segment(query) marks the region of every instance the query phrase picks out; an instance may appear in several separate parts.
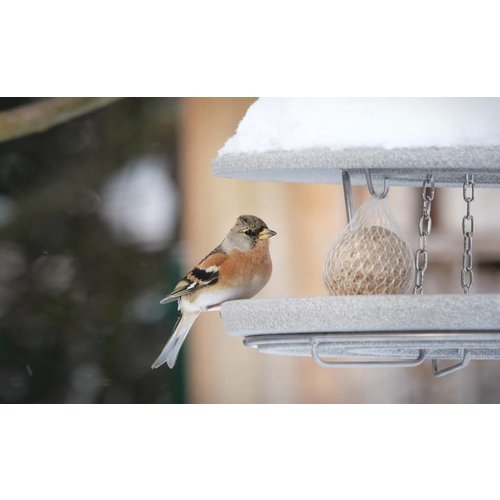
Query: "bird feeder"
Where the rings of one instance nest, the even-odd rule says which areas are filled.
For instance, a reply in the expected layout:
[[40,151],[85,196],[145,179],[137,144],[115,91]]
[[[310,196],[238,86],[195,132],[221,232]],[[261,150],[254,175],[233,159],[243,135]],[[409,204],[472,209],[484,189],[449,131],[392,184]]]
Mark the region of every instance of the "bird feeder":
[[[474,225],[473,206],[477,187],[500,187],[500,98],[423,98],[269,99],[256,100],[211,166],[214,175],[236,179],[268,181],[342,184],[350,233],[326,256],[325,283],[331,296],[230,301],[221,305],[223,324],[230,335],[242,337],[245,345],[266,353],[297,356],[311,356],[317,364],[326,367],[410,367],[431,359],[434,376],[443,376],[463,368],[473,359],[500,359],[500,294],[473,294],[473,252]],[[464,213],[456,215],[462,219],[463,247],[463,264],[460,278],[463,294],[424,295],[424,279],[429,259],[427,244],[432,235],[432,206],[436,187],[459,187],[463,189]],[[352,223],[356,220],[351,193],[351,184],[368,186],[373,199],[383,200],[391,186],[418,186],[421,190],[421,212],[414,225],[419,235],[419,247],[408,252],[407,243],[389,228],[376,224],[362,228]],[[384,270],[374,253],[393,251],[395,264]],[[372,282],[367,283],[366,262],[379,273],[370,275]],[[439,365],[443,359],[452,363],[445,368]]]

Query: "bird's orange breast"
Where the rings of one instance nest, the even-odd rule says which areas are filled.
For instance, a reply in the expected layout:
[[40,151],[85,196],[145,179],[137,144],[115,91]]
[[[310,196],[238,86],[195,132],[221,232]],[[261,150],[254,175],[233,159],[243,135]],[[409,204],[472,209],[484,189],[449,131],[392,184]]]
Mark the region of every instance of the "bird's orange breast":
[[258,277],[267,283],[272,271],[272,264],[269,251],[269,243],[266,239],[258,242],[252,251],[244,252],[234,251],[234,259],[233,255],[224,262],[219,271],[220,275],[225,277],[236,286],[242,281],[252,281],[254,277]]

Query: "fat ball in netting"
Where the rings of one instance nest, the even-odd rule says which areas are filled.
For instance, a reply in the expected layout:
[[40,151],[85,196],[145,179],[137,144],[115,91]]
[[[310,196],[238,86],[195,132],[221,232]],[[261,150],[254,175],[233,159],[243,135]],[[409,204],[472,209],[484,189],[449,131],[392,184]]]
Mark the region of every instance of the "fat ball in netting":
[[334,242],[325,260],[323,280],[330,295],[359,295],[400,294],[408,291],[414,279],[414,260],[411,247],[390,210],[387,199],[373,196],[356,211],[352,220]]

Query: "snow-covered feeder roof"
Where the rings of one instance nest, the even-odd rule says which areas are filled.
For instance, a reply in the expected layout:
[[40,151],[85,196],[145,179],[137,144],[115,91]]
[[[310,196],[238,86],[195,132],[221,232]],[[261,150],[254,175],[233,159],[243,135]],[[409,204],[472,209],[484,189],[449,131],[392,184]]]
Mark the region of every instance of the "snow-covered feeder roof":
[[225,144],[212,164],[212,170],[215,175],[237,179],[263,180],[287,182],[341,183],[341,170],[349,170],[353,184],[365,184],[364,170],[370,168],[375,179],[387,178],[395,185],[420,185],[428,172],[433,174],[437,185],[461,185],[465,172],[474,173],[477,185],[500,185],[500,98],[260,98],[250,106],[235,133]]

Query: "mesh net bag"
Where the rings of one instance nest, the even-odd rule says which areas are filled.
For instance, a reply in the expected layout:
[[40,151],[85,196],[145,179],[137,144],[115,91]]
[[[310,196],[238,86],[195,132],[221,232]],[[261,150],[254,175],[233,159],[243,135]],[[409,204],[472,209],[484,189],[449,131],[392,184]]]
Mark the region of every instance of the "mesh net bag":
[[412,250],[403,233],[390,211],[387,198],[381,199],[372,197],[356,211],[352,220],[334,242],[326,258],[323,277],[325,285],[330,295],[361,295],[384,294],[400,294],[408,291],[413,281],[414,273],[414,262]]

